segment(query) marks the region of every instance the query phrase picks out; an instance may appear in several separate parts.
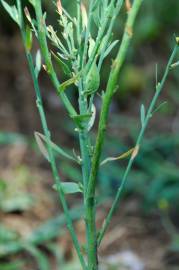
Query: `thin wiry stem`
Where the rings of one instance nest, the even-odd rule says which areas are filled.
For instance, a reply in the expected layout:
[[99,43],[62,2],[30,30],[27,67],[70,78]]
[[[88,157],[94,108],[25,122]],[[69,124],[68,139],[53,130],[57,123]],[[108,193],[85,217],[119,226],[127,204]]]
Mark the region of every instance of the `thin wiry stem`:
[[134,153],[129,160],[126,170],[122,179],[120,187],[119,187],[111,208],[104,222],[98,238],[98,246],[99,246],[108,227],[110,223],[113,214],[115,210],[117,205],[118,205],[128,177],[130,171],[136,157],[139,151],[140,146],[146,129],[148,125],[150,119],[155,108],[156,103],[161,92],[162,91],[168,75],[170,71],[171,64],[172,64],[178,49],[178,45],[175,45],[175,46],[170,57],[167,65],[162,79],[160,83],[156,86],[156,90],[155,95],[154,95],[149,107],[143,124],[140,131],[136,142],[135,151]]
[[[25,46],[25,50],[28,63],[31,74],[33,80],[37,101],[37,106],[39,113],[43,130],[44,134],[47,139],[47,146],[49,157],[51,167],[54,180],[58,190],[58,192],[62,205],[65,215],[68,229],[70,233],[75,247],[80,261],[83,269],[86,270],[86,265],[83,257],[81,251],[79,243],[72,223],[64,193],[61,184],[61,179],[60,179],[56,165],[56,163],[52,148],[50,142],[50,131],[49,131],[46,119],[45,111],[44,111],[42,99],[39,85],[37,76],[36,75],[32,57],[31,53],[27,50]],[[20,0],[17,0],[17,4],[20,18],[20,27],[22,38],[25,45],[25,43],[26,37],[26,33],[24,28],[24,24],[22,12],[22,8]]]

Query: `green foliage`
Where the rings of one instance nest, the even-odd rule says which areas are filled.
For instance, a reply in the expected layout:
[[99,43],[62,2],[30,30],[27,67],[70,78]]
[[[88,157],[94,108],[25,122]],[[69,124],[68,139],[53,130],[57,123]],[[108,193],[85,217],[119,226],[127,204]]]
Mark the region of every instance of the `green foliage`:
[[1,2],[4,8],[13,20],[19,25],[20,25],[19,18],[19,16],[16,6],[12,5],[14,6],[10,6],[6,1],[2,0],[1,1]]
[[[83,193],[83,189],[79,184],[72,182],[67,182],[65,183],[61,183],[61,186],[60,186],[65,194],[70,194],[79,193]],[[56,185],[55,185],[52,187],[56,190],[58,190]]]
[[[110,210],[98,234],[96,230],[96,192],[98,175],[102,170],[101,159],[110,106],[113,97],[118,87],[118,78],[127,55],[133,32],[134,25],[143,0],[134,0],[131,7],[127,12],[127,18],[125,26],[122,32],[122,38],[120,43],[113,38],[112,32],[124,2],[123,0],[89,1],[88,10],[80,0],[75,3],[75,17],[63,8],[63,3],[58,0],[55,9],[58,15],[58,23],[61,31],[61,35],[55,30],[56,26],[48,25],[48,13],[42,11],[42,1],[29,1],[35,13],[35,19],[32,19],[31,13],[26,7],[24,15],[21,0],[16,0],[16,6],[9,6],[5,1],[1,0],[2,5],[19,26],[31,75],[33,79],[37,102],[37,106],[42,124],[43,134],[36,133],[36,139],[41,151],[50,164],[54,180],[54,187],[57,191],[63,208],[67,226],[74,244],[81,266],[82,270],[98,270],[98,248],[110,223],[113,214],[120,200],[125,189],[131,168],[139,153],[145,132],[150,120],[159,108],[156,104],[165,84],[167,78],[172,69],[178,49],[178,36],[176,38],[171,55],[167,63],[160,81],[156,80],[156,84],[154,94],[148,107],[140,106],[141,126],[133,147],[115,158],[109,156],[102,162],[103,166],[110,161],[128,159],[127,165],[123,172]],[[79,138],[80,154],[74,158],[61,148],[51,141],[51,136],[48,126],[39,84],[39,75],[42,65],[42,57],[44,62],[43,67],[51,80],[54,87],[74,125]],[[78,239],[67,202],[66,194],[72,194],[82,192],[84,207],[84,217],[86,228],[86,241],[87,253],[85,258],[82,252],[81,245]],[[116,55],[110,69],[107,79],[106,88],[102,97],[97,133],[95,143],[91,144],[91,130],[96,117],[96,110],[94,104],[94,98],[101,89],[101,68],[106,58],[117,44],[119,44]],[[77,162],[81,170],[80,178],[75,182],[62,182],[56,162],[56,154]],[[176,189],[175,185],[166,192],[164,188],[164,182],[160,179],[151,184],[151,190],[148,194],[148,201],[152,201],[161,190],[159,200],[166,200],[170,202]],[[36,260],[40,269],[44,270],[49,269],[48,259],[29,239],[23,246]],[[68,95],[67,89],[78,92],[78,109],[73,105]],[[58,78],[54,65],[53,60],[57,62],[64,74],[68,79],[61,83]],[[38,40],[39,47],[34,62],[33,55],[32,32]],[[9,251],[21,249],[22,243],[10,243]],[[150,17],[148,18],[147,34],[152,36],[154,25],[151,29]],[[49,50],[48,42],[54,46],[55,54]],[[136,85],[141,82],[139,76],[136,81]],[[24,19],[25,14],[28,24]]]

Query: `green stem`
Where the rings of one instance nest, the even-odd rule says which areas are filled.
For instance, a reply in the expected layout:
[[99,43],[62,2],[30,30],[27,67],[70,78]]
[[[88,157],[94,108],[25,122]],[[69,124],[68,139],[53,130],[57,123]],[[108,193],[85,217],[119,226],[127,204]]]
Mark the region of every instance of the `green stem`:
[[[87,129],[83,129],[79,131],[79,136],[80,148],[82,163],[81,165],[83,182],[84,186],[84,193],[83,197],[85,209],[86,210],[86,194],[89,178],[91,162],[89,151],[89,137]],[[79,82],[79,90],[78,88],[79,96],[79,101],[78,99],[80,114],[84,114],[86,113],[88,109],[88,105],[86,96],[84,94],[83,81],[82,78]],[[77,37],[79,49],[81,48],[81,0],[78,0],[77,5]],[[78,67],[79,68],[78,72],[82,69],[83,63],[85,60],[86,49],[88,38],[90,26],[90,22],[88,20],[88,30],[85,37],[85,43],[83,53],[80,49],[81,52],[79,60]],[[85,212],[85,220],[86,232],[87,249],[88,251],[89,236],[90,238],[89,233],[88,224],[86,220],[86,211]]]
[[41,49],[41,51],[45,61],[47,71],[52,82],[56,90],[58,95],[60,95],[60,97],[66,108],[69,114],[74,116],[75,115],[77,114],[73,106],[72,105],[64,92],[60,92],[59,90],[60,84],[57,77],[55,70],[54,70],[51,58],[51,55],[48,48],[46,34],[46,26],[44,20],[42,11],[42,7],[41,0],[37,0],[39,1],[35,1],[35,11],[37,20],[38,30],[38,36],[39,42]]
[[120,186],[117,192],[116,196],[114,200],[111,208],[104,222],[98,238],[98,246],[99,246],[108,227],[110,223],[113,214],[118,204],[125,186],[127,179],[128,176],[136,156],[137,156],[145,131],[153,112],[157,101],[160,94],[163,88],[170,70],[170,67],[173,62],[175,56],[178,48],[178,45],[176,45],[173,50],[173,51],[169,60],[162,79],[160,83],[156,86],[156,91],[154,96],[151,102],[146,115],[145,120],[142,126],[137,139],[136,143],[135,152],[136,150],[135,155],[132,155],[129,161]]
[[[81,264],[83,270],[87,270],[85,262],[82,255],[80,247],[72,222],[67,204],[62,187],[61,186],[61,179],[60,179],[56,165],[56,163],[52,148],[50,143],[51,137],[50,139],[50,134],[47,123],[41,95],[37,76],[36,75],[32,57],[30,52],[26,49],[26,45],[25,47],[25,51],[29,67],[33,81],[34,85],[34,87],[37,99],[37,106],[39,113],[44,133],[47,139],[47,145],[50,161],[53,177],[58,189],[58,193],[60,198],[65,215],[67,224],[67,227],[70,233]],[[20,18],[20,23],[21,27],[20,28],[23,41],[24,45],[25,43],[26,37],[26,33],[24,27],[24,22],[22,12],[21,0],[17,0],[17,4]]]
[[103,102],[100,116],[99,125],[96,143],[92,160],[92,165],[88,187],[87,194],[87,218],[89,226],[90,236],[89,250],[90,270],[97,270],[97,258],[96,260],[97,248],[96,230],[95,221],[95,207],[96,209],[95,202],[95,193],[97,177],[97,174],[99,166],[101,153],[106,129],[109,110],[110,103],[116,88],[119,72],[125,59],[132,36],[133,26],[138,12],[143,1],[144,0],[134,0],[133,5],[129,13],[123,37],[119,51],[115,60],[113,63],[112,68],[107,86],[106,92],[103,98]]

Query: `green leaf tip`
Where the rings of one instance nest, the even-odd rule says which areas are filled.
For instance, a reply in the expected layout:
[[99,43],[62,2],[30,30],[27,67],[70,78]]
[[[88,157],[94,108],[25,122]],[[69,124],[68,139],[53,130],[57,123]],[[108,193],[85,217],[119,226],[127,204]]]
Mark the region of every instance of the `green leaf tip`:
[[12,5],[12,6],[7,3],[6,1],[2,0],[0,0],[0,1],[2,5],[6,11],[15,22],[20,26],[20,23],[18,11],[15,5]]

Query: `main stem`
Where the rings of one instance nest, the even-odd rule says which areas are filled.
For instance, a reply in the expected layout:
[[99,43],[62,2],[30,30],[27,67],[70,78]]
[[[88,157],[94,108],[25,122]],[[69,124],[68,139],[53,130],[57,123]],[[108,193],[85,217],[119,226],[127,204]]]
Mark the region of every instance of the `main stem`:
[[116,58],[113,63],[112,68],[107,86],[106,92],[103,98],[102,108],[100,116],[98,132],[93,156],[92,161],[92,165],[88,187],[87,194],[87,219],[89,227],[90,240],[89,247],[89,270],[98,270],[97,253],[97,246],[96,227],[95,220],[96,216],[95,195],[97,176],[102,148],[106,129],[109,110],[111,100],[116,89],[117,82],[119,73],[121,69],[123,63],[125,59],[132,36],[134,23],[138,12],[143,1],[144,0],[134,0],[133,6],[129,12],[127,21],[123,37],[119,51]]

